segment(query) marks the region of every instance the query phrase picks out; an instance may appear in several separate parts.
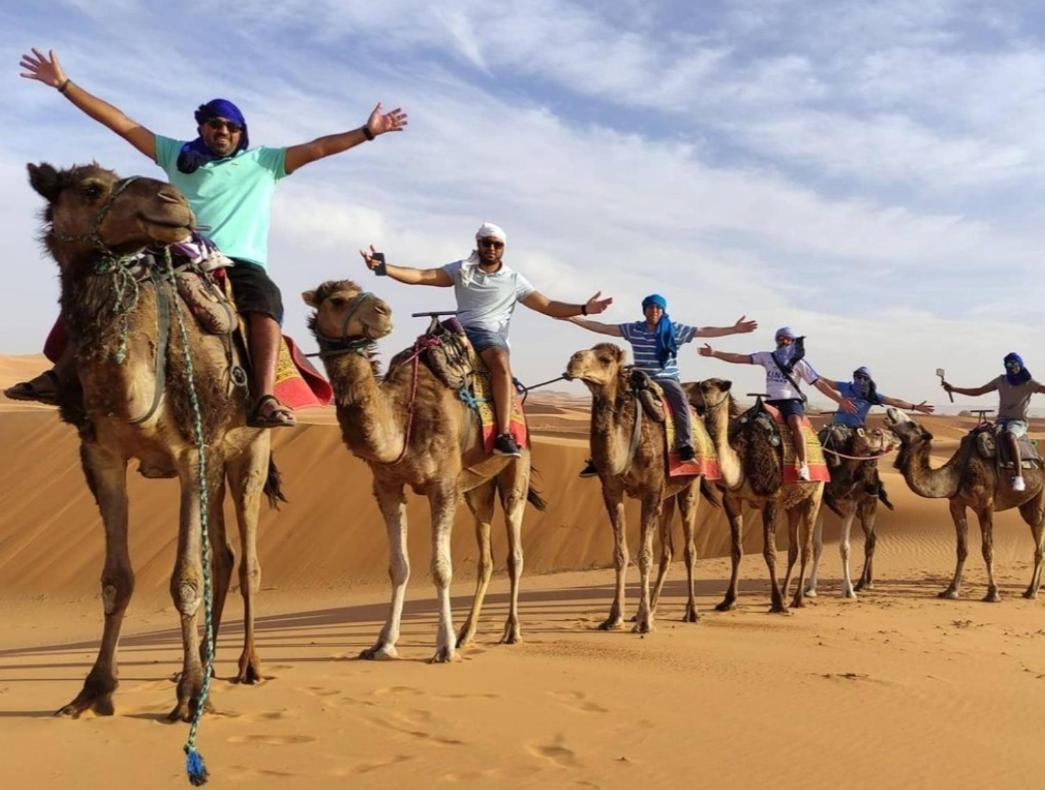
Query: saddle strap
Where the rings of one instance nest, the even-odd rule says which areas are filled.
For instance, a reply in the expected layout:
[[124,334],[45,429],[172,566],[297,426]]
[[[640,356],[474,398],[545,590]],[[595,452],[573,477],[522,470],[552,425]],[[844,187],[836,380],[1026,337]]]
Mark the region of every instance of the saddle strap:
[[154,393],[152,402],[146,413],[140,417],[129,419],[130,424],[135,425],[144,423],[155,414],[165,389],[166,365],[170,331],[170,301],[164,287],[165,282],[153,274],[150,279],[156,289],[157,301],[158,333],[154,366]]

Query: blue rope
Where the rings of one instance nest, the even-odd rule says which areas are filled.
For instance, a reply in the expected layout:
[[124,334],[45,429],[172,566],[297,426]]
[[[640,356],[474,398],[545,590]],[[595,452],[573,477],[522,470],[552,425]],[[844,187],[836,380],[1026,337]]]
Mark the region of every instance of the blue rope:
[[[208,530],[209,512],[209,497],[207,485],[207,470],[205,437],[203,433],[202,414],[194,381],[194,373],[187,332],[181,313],[180,300],[175,292],[172,303],[182,342],[182,348],[193,416],[195,440],[199,454],[199,489],[202,568],[205,623],[205,663],[203,684],[198,697],[184,750],[186,754],[186,769],[189,781],[194,786],[205,785],[209,776],[202,754],[196,749],[196,740],[206,701],[209,695],[214,653],[211,570],[210,563],[210,546]],[[170,281],[174,283],[174,272],[170,249],[165,248],[165,260]]]

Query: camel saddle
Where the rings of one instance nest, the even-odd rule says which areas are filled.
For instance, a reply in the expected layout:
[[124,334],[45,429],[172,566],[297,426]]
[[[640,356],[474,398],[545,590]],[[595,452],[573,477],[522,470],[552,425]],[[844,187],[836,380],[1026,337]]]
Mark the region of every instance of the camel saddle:
[[[979,455],[986,459],[995,460],[999,469],[1011,470],[1014,468],[1014,462],[1008,457],[1003,443],[998,443],[996,435],[996,428],[994,423],[985,423],[973,429],[970,433],[974,440],[974,445]],[[1040,469],[1045,468],[1045,464],[1038,452],[1036,441],[1025,435],[1018,438],[1022,469]]]
[[[732,444],[740,434],[750,432],[757,440],[770,448],[779,466],[780,482],[786,485],[799,483],[791,428],[778,410],[758,397],[754,405],[730,424],[729,440]],[[808,417],[802,417],[801,432],[805,443],[807,464],[810,474],[810,482],[830,482],[830,474],[823,449]],[[755,491],[760,494],[769,495],[776,487],[771,484],[765,491]]]

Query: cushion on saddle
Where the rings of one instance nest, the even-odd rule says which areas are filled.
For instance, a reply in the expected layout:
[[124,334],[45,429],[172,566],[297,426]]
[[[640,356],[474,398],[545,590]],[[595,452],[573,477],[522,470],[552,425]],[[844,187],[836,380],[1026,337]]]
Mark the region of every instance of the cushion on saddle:
[[[973,437],[978,454],[987,459],[996,460],[998,468],[1013,470],[1014,464],[1008,456],[1003,444],[999,443],[995,431],[995,425],[990,422],[985,425],[974,428],[970,433]],[[1025,435],[1017,438],[1018,443],[1022,469],[1043,469],[1045,465],[1037,449],[1037,441]],[[1002,450],[999,454],[999,446]]]
[[680,477],[701,475],[710,480],[722,479],[719,464],[713,442],[702,419],[697,415],[694,409],[690,407],[691,421],[691,436],[695,457],[689,461],[682,461],[675,450],[677,430],[674,421],[674,417],[655,380],[651,379],[649,384],[658,394],[664,404],[665,447],[668,460],[668,477]]
[[[780,433],[781,439],[783,484],[799,483],[798,472],[790,428],[778,409],[763,402],[762,406],[772,419]],[[811,481],[830,482],[830,474],[819,439],[808,417],[803,416],[801,422],[801,432],[805,442],[807,463]]]

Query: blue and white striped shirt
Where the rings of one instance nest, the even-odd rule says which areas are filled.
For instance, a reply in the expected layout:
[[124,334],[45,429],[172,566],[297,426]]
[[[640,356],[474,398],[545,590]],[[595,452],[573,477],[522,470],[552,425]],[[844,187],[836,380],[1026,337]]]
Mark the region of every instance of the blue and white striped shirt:
[[[622,337],[631,344],[634,366],[654,378],[679,378],[679,369],[675,355],[670,357],[662,368],[656,354],[656,332],[649,330],[646,321],[618,324]],[[679,346],[692,341],[696,335],[697,327],[672,322],[676,340]]]

